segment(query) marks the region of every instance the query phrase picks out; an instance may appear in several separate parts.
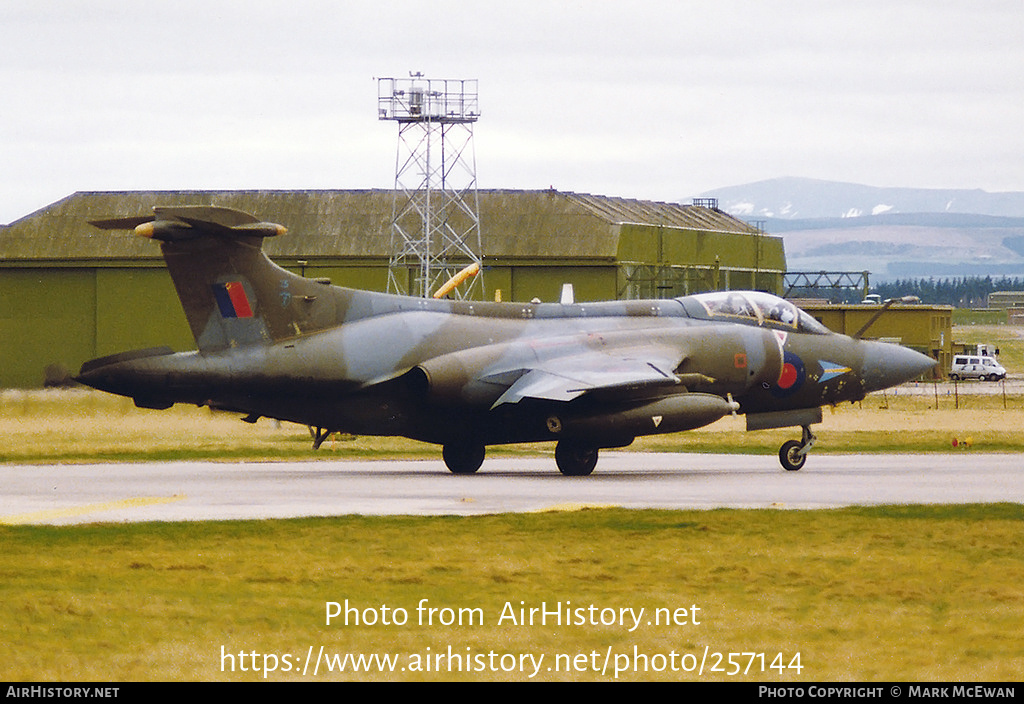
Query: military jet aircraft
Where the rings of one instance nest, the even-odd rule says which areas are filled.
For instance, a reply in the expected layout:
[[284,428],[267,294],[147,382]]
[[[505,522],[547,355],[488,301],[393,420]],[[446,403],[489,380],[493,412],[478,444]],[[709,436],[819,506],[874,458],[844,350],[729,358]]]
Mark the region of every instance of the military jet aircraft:
[[347,289],[304,278],[276,266],[262,251],[263,238],[285,234],[285,228],[236,210],[213,206],[155,207],[153,215],[92,222],[103,229],[129,229],[159,242],[198,349],[178,354],[165,347],[127,352],[85,362],[77,379],[91,387],[133,398],[138,407],[163,409],[180,402],[239,412],[251,423],[263,416],[316,427],[315,447],[333,432],[403,436],[441,445],[445,464],[455,474],[471,474],[481,467],[487,445],[555,440],[555,463],[564,475],[590,475],[601,449],[628,446],[636,437],[699,428],[730,414],[745,414],[748,429],[802,427],[802,439],[785,442],[778,453],[785,470],[800,470],[815,439],[809,426],[822,421],[821,405],[862,399],[866,394],[916,378],[935,366],[931,358],[895,344],[860,340],[831,332],[792,303],[764,292],[715,292],[671,299],[573,303],[499,303],[426,299]]

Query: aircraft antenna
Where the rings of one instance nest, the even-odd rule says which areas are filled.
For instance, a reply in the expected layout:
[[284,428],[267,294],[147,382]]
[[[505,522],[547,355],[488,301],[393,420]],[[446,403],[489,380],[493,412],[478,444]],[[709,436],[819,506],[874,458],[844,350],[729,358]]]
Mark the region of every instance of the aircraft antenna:
[[[378,78],[378,118],[399,123],[391,228],[391,247],[388,272],[388,292],[428,297],[459,272],[476,263],[476,271],[481,271],[482,255],[473,127],[479,115],[477,79],[427,79],[420,72],[410,73],[410,78]],[[452,291],[452,295],[460,299],[472,298],[477,288],[483,296],[482,276],[478,272]]]

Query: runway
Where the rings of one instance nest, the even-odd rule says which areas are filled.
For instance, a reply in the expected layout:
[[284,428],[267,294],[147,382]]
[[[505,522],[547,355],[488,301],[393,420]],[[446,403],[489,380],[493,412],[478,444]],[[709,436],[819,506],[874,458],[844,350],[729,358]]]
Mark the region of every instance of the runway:
[[171,463],[17,466],[0,466],[0,524],[73,524],[77,523],[276,518],[354,514],[375,515],[462,515],[571,509],[588,506],[673,509],[752,508],[810,509],[853,505],[1024,502],[1024,472],[1020,455],[970,453],[903,455],[812,455],[801,472],[781,471],[775,456],[603,452],[593,476],[574,478],[560,476],[551,457],[488,459],[477,475],[451,475],[439,461],[359,461],[287,463]]

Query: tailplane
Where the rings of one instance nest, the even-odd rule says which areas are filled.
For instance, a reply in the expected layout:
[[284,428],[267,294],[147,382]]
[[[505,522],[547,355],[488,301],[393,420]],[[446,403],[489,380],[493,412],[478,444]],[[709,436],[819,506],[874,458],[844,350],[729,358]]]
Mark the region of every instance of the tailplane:
[[277,266],[261,251],[264,237],[284,235],[287,230],[283,226],[262,221],[246,212],[215,206],[154,207],[152,216],[91,221],[93,225],[102,229],[132,229],[137,234],[158,241],[198,348],[202,352],[252,345],[267,344],[317,330],[336,322],[338,306],[335,301],[323,301],[341,295],[341,290],[327,287],[291,273]]

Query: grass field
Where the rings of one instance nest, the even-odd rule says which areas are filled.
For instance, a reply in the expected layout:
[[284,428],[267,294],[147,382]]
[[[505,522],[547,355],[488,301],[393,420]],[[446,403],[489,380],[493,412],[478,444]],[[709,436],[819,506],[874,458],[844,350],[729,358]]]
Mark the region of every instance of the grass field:
[[[1024,670],[1024,512],[1020,505],[943,507],[889,507],[819,511],[631,511],[619,509],[459,518],[351,517],[276,521],[0,528],[1,680],[49,681],[204,680],[449,680],[573,680],[675,680],[846,681],[1019,681]],[[369,672],[311,671],[301,674],[307,652],[394,656],[393,673],[371,663]],[[552,610],[582,608],[581,623],[521,623],[518,610],[542,607]],[[328,602],[347,602],[360,613],[326,624]],[[643,609],[639,627],[630,615],[618,622],[619,609]],[[417,605],[438,609],[420,622]]]

